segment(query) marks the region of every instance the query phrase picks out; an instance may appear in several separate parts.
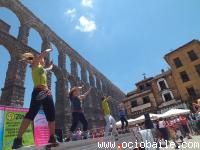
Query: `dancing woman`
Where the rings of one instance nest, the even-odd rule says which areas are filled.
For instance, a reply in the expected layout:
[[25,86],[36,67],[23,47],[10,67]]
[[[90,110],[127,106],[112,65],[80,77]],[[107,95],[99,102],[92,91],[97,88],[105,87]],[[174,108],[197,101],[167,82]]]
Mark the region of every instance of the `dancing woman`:
[[[119,110],[117,111],[119,111],[119,115],[121,122],[122,126],[121,127],[123,133],[128,132],[128,122],[126,117],[127,115],[126,110],[123,103],[122,102],[119,106]],[[125,130],[124,132],[124,128],[125,126]]]
[[72,125],[69,132],[67,137],[65,141],[70,141],[70,139],[72,135],[72,134],[75,130],[76,129],[79,122],[79,120],[82,124],[83,126],[83,130],[84,132],[83,133],[84,139],[87,139],[87,137],[88,123],[83,112],[82,106],[81,104],[82,102],[90,92],[91,90],[91,88],[85,93],[82,95],[81,96],[81,91],[82,87],[75,87],[71,89],[69,93],[69,98],[71,103],[72,119]]
[[53,99],[51,93],[52,92],[48,89],[47,82],[47,76],[46,71],[51,70],[53,66],[52,61],[51,64],[46,69],[44,68],[45,64],[44,59],[47,54],[52,51],[51,49],[47,49],[37,56],[35,56],[31,53],[26,53],[22,55],[22,60],[25,61],[30,64],[30,65],[32,72],[32,77],[34,85],[34,88],[32,94],[30,106],[29,111],[25,116],[25,117],[22,122],[18,133],[17,138],[15,138],[13,144],[12,149],[16,149],[22,147],[22,137],[29,125],[34,119],[40,108],[42,105],[48,123],[50,134],[49,143],[57,145],[58,143],[56,142],[55,133],[55,109]]
[[116,122],[112,115],[111,114],[108,102],[112,100],[112,97],[110,96],[106,97],[102,97],[102,109],[104,114],[105,122],[106,120],[105,133],[105,137],[109,135],[110,124],[112,124],[112,133],[114,133],[115,139],[116,140],[118,140],[118,133],[116,127]]

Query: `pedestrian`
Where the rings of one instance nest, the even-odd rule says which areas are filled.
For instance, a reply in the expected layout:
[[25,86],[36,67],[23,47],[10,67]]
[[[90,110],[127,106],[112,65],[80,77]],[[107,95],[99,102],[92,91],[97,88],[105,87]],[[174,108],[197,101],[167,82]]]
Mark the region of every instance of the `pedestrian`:
[[47,71],[52,69],[53,65],[51,61],[50,65],[46,69],[44,68],[45,64],[44,58],[48,55],[48,53],[52,51],[51,49],[46,49],[48,50],[44,50],[40,55],[35,56],[31,53],[26,53],[22,55],[22,61],[25,61],[30,64],[30,65],[32,72],[32,77],[34,85],[34,88],[32,94],[30,106],[29,110],[26,114],[21,124],[20,128],[18,132],[17,138],[15,138],[12,147],[13,149],[17,149],[23,146],[22,143],[22,137],[29,125],[33,121],[41,106],[43,107],[46,118],[47,119],[50,133],[50,137],[48,143],[54,144],[54,146],[57,146],[58,144],[55,137],[55,109],[53,99],[51,93],[52,92],[48,89],[47,82]]
[[168,121],[168,129],[170,137],[173,141],[174,142],[176,147],[175,148],[175,149],[179,149],[179,145],[176,141],[177,137],[176,139],[176,128],[174,118],[170,118]]
[[188,119],[190,124],[192,128],[192,130],[195,135],[199,135],[199,130],[198,125],[197,114],[192,112],[189,114],[189,119]]
[[187,137],[188,139],[192,139],[191,135],[190,137],[190,132],[188,126],[188,121],[185,115],[181,114],[180,113],[179,120],[181,125],[183,129],[184,137],[188,136]]
[[159,118],[159,120],[158,124],[159,130],[163,139],[167,141],[169,140],[168,131],[167,133],[166,123],[164,119],[163,118]]

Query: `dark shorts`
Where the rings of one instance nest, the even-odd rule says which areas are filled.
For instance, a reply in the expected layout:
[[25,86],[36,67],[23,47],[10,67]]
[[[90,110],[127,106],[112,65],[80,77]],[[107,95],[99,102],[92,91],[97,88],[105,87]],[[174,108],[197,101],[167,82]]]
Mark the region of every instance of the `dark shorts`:
[[86,119],[84,114],[81,112],[72,112],[72,125],[70,129],[71,132],[74,132],[80,120],[81,124],[82,122],[83,127],[83,131],[87,131],[88,129],[88,123]]
[[30,120],[33,121],[34,119],[41,107],[41,105],[43,109],[47,120],[48,121],[50,122],[55,121],[55,108],[52,96],[50,93],[49,95],[47,90],[39,89],[34,89],[32,93],[32,95],[29,111],[26,115],[25,118]]

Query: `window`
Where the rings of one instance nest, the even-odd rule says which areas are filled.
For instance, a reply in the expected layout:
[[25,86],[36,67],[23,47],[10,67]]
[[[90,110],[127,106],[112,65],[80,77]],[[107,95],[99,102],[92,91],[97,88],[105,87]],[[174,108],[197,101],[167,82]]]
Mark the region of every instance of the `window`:
[[147,97],[143,97],[143,103],[145,104],[150,102],[150,100],[149,96],[145,96]]
[[199,64],[195,66],[197,72],[200,77],[200,64]]
[[143,91],[145,87],[143,86],[145,85],[140,85],[139,88],[142,92]]
[[164,98],[166,102],[172,100],[173,99],[171,93],[169,92],[170,93],[163,94]]
[[146,83],[146,88],[149,89],[151,88],[151,83]]
[[146,83],[147,88],[148,87],[151,87],[151,83]]
[[131,102],[131,106],[133,107],[137,107],[138,105],[136,100],[135,100]]
[[194,61],[198,59],[198,57],[194,51],[192,50],[188,52],[188,55],[191,61]]
[[183,65],[180,59],[178,57],[174,59],[174,63],[176,66],[176,68],[178,68],[182,66],[183,66]]
[[188,82],[190,80],[186,72],[184,71],[182,72],[180,72],[180,76],[183,82]]
[[187,88],[188,95],[191,97],[196,97],[196,93],[193,87],[188,87],[190,88]]
[[159,82],[160,89],[163,90],[167,89],[167,87],[164,80],[163,80]]

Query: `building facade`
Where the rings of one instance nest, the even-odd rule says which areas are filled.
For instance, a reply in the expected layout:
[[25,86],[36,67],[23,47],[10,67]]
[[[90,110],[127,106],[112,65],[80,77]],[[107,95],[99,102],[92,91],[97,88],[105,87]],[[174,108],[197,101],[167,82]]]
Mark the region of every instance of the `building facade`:
[[131,117],[137,117],[145,113],[146,112],[154,112],[157,110],[155,109],[157,106],[156,102],[151,85],[151,82],[153,78],[152,77],[150,78],[143,78],[145,79],[137,83],[136,84],[136,90],[132,91],[128,93],[126,98],[123,100],[124,104],[127,109],[128,116]]
[[161,113],[165,112],[170,109],[173,108],[184,108],[187,106],[183,105],[179,91],[177,88],[176,84],[172,75],[172,71],[170,70],[166,71],[162,70],[160,74],[154,77],[152,81],[152,87],[156,102],[157,106],[157,113]]
[[146,78],[140,82],[136,83],[136,90],[133,91],[128,93],[126,98],[123,101],[127,110],[129,117],[134,118],[139,116],[145,113],[145,112],[154,113],[162,113],[172,108],[184,108],[186,107],[184,103],[182,103],[181,97],[173,78],[171,70],[166,71],[162,70],[161,74],[158,75],[154,77]]
[[183,101],[188,103],[191,104],[192,102],[197,100],[200,96],[200,41],[196,40],[192,40],[192,41],[188,43],[165,55],[165,59],[170,66],[171,68],[173,77]]

